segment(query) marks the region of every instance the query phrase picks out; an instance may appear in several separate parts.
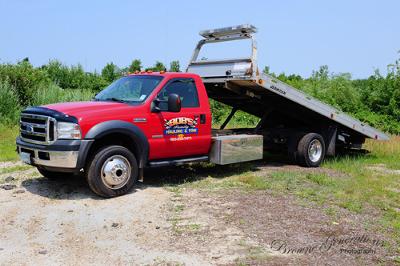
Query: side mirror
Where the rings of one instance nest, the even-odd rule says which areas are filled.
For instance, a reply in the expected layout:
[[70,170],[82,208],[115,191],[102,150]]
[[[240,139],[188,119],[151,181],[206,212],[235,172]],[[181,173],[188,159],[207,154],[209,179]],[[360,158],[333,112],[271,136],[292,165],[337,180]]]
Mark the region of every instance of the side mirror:
[[181,100],[179,96],[180,95],[174,94],[169,94],[168,99],[168,111],[171,112],[180,112],[181,108]]

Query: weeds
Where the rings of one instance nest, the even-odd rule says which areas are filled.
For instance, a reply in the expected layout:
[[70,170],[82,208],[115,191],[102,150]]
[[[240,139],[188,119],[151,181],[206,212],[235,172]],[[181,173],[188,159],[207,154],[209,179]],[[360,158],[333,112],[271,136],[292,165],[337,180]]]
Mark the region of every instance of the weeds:
[[5,126],[1,124],[0,125],[0,161],[4,161],[15,160],[18,158],[16,150],[15,140],[18,134],[18,130],[16,127],[12,126]]
[[61,102],[82,101],[86,100],[90,100],[94,97],[94,93],[92,91],[75,89],[76,90],[66,89],[64,90],[59,87],[55,85],[49,85],[51,86],[41,88],[36,91],[34,95],[33,105],[41,105],[54,103]]
[[[17,94],[14,87],[12,86],[7,82],[0,82],[0,123],[5,124],[16,124],[19,118],[19,114],[21,109],[18,98]],[[1,129],[0,133],[0,135],[2,131]]]
[[10,173],[19,171],[23,171],[27,170],[32,169],[32,166],[26,165],[19,165],[11,167],[8,168],[0,169],[0,174]]

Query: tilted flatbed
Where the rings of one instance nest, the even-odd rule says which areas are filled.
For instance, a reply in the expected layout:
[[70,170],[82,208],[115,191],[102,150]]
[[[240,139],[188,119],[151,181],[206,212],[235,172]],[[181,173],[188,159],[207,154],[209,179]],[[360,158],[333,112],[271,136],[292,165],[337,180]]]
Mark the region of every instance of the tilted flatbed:
[[[290,146],[290,137],[301,132],[318,132],[326,136],[327,154],[334,155],[337,147],[354,148],[360,148],[367,137],[378,140],[389,140],[388,136],[382,132],[360,121],[329,105],[322,102],[287,84],[269,75],[259,72],[257,65],[257,48],[255,38],[256,28],[250,24],[232,27],[203,31],[199,33],[203,37],[197,45],[187,68],[187,72],[198,74],[204,82],[209,97],[232,107],[232,112],[220,129],[223,129],[237,110],[241,110],[261,118],[259,125],[255,129],[255,133],[262,134],[267,137],[264,141],[269,141],[273,144],[285,144],[289,150],[296,148]],[[225,60],[198,60],[200,50],[205,44],[239,40],[250,39],[252,44],[252,50],[251,57]]]

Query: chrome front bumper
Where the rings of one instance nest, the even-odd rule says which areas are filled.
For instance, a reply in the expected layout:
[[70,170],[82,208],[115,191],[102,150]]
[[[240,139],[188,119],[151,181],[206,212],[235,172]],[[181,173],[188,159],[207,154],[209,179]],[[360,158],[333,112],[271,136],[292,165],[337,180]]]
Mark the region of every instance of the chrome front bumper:
[[30,143],[25,141],[18,136],[16,140],[17,151],[20,155],[20,159],[24,162],[36,166],[40,166],[52,168],[75,169],[78,167],[79,161],[79,157],[81,150],[85,145],[82,140],[59,140],[55,142],[51,145],[42,145]]
[[33,165],[41,166],[45,166],[59,168],[76,168],[78,159],[79,151],[53,151],[30,148],[18,146],[17,147],[19,155],[22,152],[26,153],[30,153],[31,163]]

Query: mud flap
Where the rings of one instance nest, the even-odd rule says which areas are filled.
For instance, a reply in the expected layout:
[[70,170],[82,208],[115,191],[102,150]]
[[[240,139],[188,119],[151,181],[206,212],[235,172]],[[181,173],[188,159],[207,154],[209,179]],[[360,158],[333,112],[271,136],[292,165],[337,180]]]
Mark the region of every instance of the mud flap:
[[139,172],[138,181],[139,182],[143,183],[144,179],[144,168],[139,168]]
[[336,152],[336,148],[337,130],[337,126],[330,126],[327,130],[324,135],[326,143],[326,147],[327,147],[326,151],[326,155],[329,156],[335,156]]

